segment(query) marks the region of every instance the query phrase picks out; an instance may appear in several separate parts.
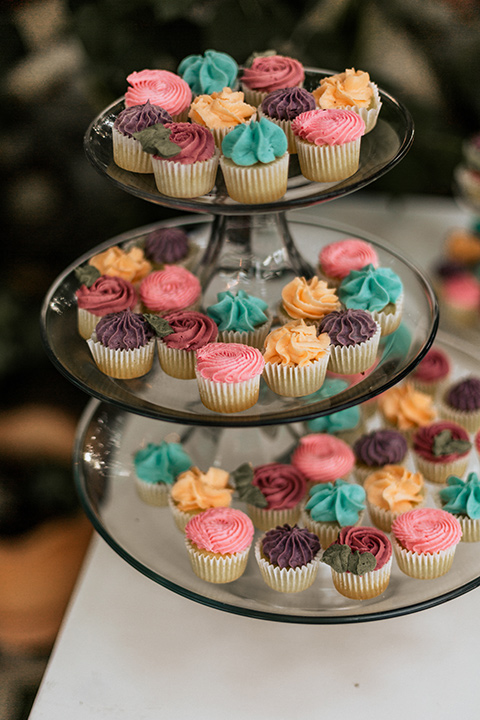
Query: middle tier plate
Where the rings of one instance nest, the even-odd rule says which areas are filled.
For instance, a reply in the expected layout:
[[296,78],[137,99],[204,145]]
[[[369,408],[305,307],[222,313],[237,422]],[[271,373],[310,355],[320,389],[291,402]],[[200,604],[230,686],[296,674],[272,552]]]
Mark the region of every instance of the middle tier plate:
[[331,413],[359,403],[382,392],[409,374],[427,351],[434,339],[438,324],[438,309],[434,293],[426,277],[408,261],[370,236],[345,227],[324,225],[313,219],[289,219],[289,228],[299,250],[314,264],[322,246],[354,235],[372,243],[377,250],[380,265],[390,268],[401,277],[404,287],[404,305],[402,323],[396,332],[382,339],[376,365],[360,377],[352,375],[350,387],[330,398],[320,398],[315,394],[300,398],[284,398],[272,392],[262,380],[259,401],[249,410],[231,414],[213,412],[203,407],[198,394],[196,380],[179,380],[163,373],[157,359],[152,370],[142,378],[131,380],[116,380],[102,373],[95,365],[86,342],[78,334],[75,292],[80,286],[74,268],[87,262],[89,258],[113,245],[142,244],[146,235],[157,227],[171,225],[184,228],[199,247],[207,245],[213,219],[188,219],[166,222],[136,230],[112,239],[81,257],[60,276],[47,294],[42,313],[42,332],[45,344],[53,362],[70,380],[90,395],[135,413],[164,421],[193,425],[242,427],[293,422]]

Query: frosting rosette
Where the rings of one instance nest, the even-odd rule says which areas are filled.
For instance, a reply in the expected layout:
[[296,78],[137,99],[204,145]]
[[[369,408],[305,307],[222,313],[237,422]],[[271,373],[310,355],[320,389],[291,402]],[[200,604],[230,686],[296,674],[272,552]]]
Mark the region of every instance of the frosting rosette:
[[448,391],[446,395],[446,402],[455,409],[466,412],[480,409],[480,378],[474,377],[470,377],[461,380],[454,384]]
[[386,420],[400,430],[405,431],[409,431],[421,426],[426,426],[434,421],[437,413],[431,396],[415,389],[413,383],[407,381],[406,383],[392,387],[379,396],[379,407]]
[[170,132],[169,140],[180,148],[180,152],[170,159],[183,165],[189,165],[211,159],[215,153],[215,143],[212,135],[208,129],[198,124],[185,122],[169,123],[164,125]]
[[189,249],[189,239],[185,231],[180,228],[170,227],[156,229],[148,235],[145,241],[144,250],[146,257],[156,264],[172,264],[184,259],[188,255]]
[[211,467],[205,474],[198,467],[191,467],[178,476],[171,489],[171,498],[174,502],[177,509],[184,513],[195,512],[213,507],[228,506],[231,502],[233,491],[228,485],[229,479],[229,473],[219,468]]
[[413,448],[416,454],[430,462],[437,463],[448,463],[466,455],[470,452],[471,444],[469,441],[469,436],[465,429],[455,423],[444,420],[419,428],[415,433],[413,439]]
[[137,300],[137,294],[133,285],[128,281],[122,278],[113,276],[101,276],[89,287],[82,285],[75,293],[77,299],[78,307],[88,311],[94,315],[100,316],[124,310],[128,308],[132,310],[136,304]]
[[267,502],[266,510],[289,508],[294,508],[303,498],[306,492],[306,479],[302,472],[292,465],[272,462],[254,468],[252,484],[260,490]]
[[360,514],[365,510],[365,491],[361,486],[348,483],[340,479],[332,482],[317,484],[310,488],[309,493],[310,497],[305,505],[305,509],[309,514],[314,522],[336,523],[341,526],[354,525],[358,522]]
[[265,118],[261,118],[258,122],[236,125],[225,137],[222,142],[222,151],[225,158],[231,159],[237,166],[251,166],[259,163],[268,164],[286,154],[288,143],[285,134],[281,128]]
[[319,254],[319,266],[322,272],[328,277],[338,279],[343,279],[353,270],[360,270],[367,265],[371,264],[376,268],[379,263],[378,256],[372,245],[366,241],[355,238],[346,238],[346,239],[328,244],[322,248]]
[[407,453],[408,448],[406,438],[399,432],[394,430],[382,429],[380,430],[374,430],[367,434],[362,435],[354,444],[353,449],[358,462],[370,468],[386,465],[397,464],[401,463],[404,459]]
[[207,344],[216,340],[218,333],[217,327],[213,320],[204,314],[196,311],[177,311],[168,313],[163,317],[174,331],[162,338],[162,342],[170,348],[191,351],[195,351]]
[[239,290],[236,294],[228,290],[218,293],[217,298],[217,303],[206,308],[207,315],[213,319],[217,325],[220,331],[234,331],[247,332],[252,331],[258,326],[267,322],[269,318],[266,312],[268,309],[268,304],[263,299],[252,296],[243,290]]
[[272,119],[277,120],[291,121],[300,114],[307,111],[315,109],[315,101],[311,93],[302,88],[296,87],[287,87],[289,88],[278,89],[271,92],[262,100],[261,107],[262,113]]
[[363,310],[357,309],[350,309],[345,311],[333,311],[321,319],[318,329],[320,333],[327,333],[332,344],[336,346],[347,346],[354,345],[365,342],[371,338],[378,331],[378,326],[369,313]]
[[389,540],[383,532],[373,527],[356,526],[347,526],[340,530],[336,543],[340,545],[346,545],[352,550],[362,554],[367,552],[372,554],[376,561],[375,570],[379,570],[388,563],[392,555],[392,547]]
[[146,345],[154,336],[154,330],[142,315],[128,310],[108,314],[102,317],[97,324],[95,330],[96,339],[103,345],[108,348],[114,350],[132,350]]
[[303,367],[323,358],[327,355],[330,344],[329,336],[324,333],[318,335],[314,325],[308,325],[302,320],[295,320],[270,332],[265,341],[265,347],[264,358],[265,362],[286,365],[293,365],[299,367]]
[[201,293],[201,287],[198,278],[185,268],[175,265],[166,265],[163,270],[153,271],[142,282],[139,289],[140,300],[150,311],[164,313],[169,311],[189,308],[197,302]]
[[438,348],[433,347],[425,355],[416,368],[412,376],[415,381],[426,384],[436,383],[444,379],[449,375],[451,368],[451,363],[445,352]]
[[190,105],[192,96],[191,90],[187,82],[174,73],[166,70],[154,70],[147,69],[137,72],[133,72],[126,77],[130,86],[125,93],[125,104],[127,108],[132,106],[144,104],[148,101],[161,107],[173,116],[178,116]]
[[140,132],[146,128],[158,124],[162,124],[172,122],[172,117],[166,110],[157,105],[153,105],[147,100],[145,104],[128,107],[119,113],[114,122],[113,127],[123,135],[131,138],[136,132]]
[[250,89],[260,91],[271,92],[278,89],[287,88],[302,84],[305,77],[303,66],[298,60],[286,56],[276,55],[271,55],[267,56],[261,56],[254,59],[251,65],[243,70],[242,79],[243,84]]
[[405,512],[422,504],[424,500],[424,483],[423,476],[418,472],[412,472],[402,465],[389,464],[369,474],[365,479],[364,486],[368,501],[376,507],[396,514]]
[[416,508],[398,516],[393,522],[392,529],[395,538],[402,547],[408,551],[415,553],[432,554],[445,551],[454,546],[460,541],[462,533],[460,524],[457,518],[445,510],[433,508]]
[[151,271],[152,267],[150,263],[145,258],[143,250],[138,247],[133,247],[128,250],[124,250],[117,246],[112,246],[106,250],[92,257],[87,263],[98,269],[100,275],[115,276],[134,283],[141,281]]
[[189,85],[193,93],[198,94],[219,92],[226,87],[233,87],[236,81],[238,72],[238,66],[234,58],[226,53],[213,50],[207,50],[203,55],[193,54],[186,57],[181,61],[178,67],[178,73]]
[[135,453],[134,460],[134,465],[136,474],[139,479],[149,484],[163,483],[172,484],[177,476],[187,470],[192,464],[189,455],[185,452],[180,443],[163,441],[159,444],[149,442],[146,446],[140,449]]
[[455,515],[466,516],[473,520],[480,520],[480,481],[477,472],[470,472],[465,480],[456,476],[450,476],[447,480],[447,486],[440,489],[439,496],[444,510]]
[[201,348],[196,352],[197,360],[196,370],[198,375],[205,379],[218,383],[225,383],[232,384],[241,383],[261,375],[264,367],[264,358],[258,349],[239,343],[211,343]]
[[403,285],[397,274],[389,268],[380,267],[376,268],[371,263],[359,270],[352,270],[342,281],[338,290],[339,298],[346,308],[358,308],[370,311],[382,311],[390,303],[395,304],[400,298],[403,292]]
[[209,552],[223,555],[243,552],[250,547],[254,533],[254,527],[249,517],[242,511],[230,508],[212,508],[191,518],[185,529],[186,538],[198,548]]
[[282,289],[281,295],[284,309],[289,316],[295,319],[307,319],[318,320],[328,313],[340,309],[340,303],[335,289],[328,286],[326,282],[315,276],[309,280],[303,277],[296,277]]
[[324,482],[330,482],[348,475],[353,467],[355,458],[352,450],[347,443],[340,439],[331,435],[320,433],[314,433],[302,437],[292,456],[292,464],[300,470],[309,480],[317,483]]
[[338,109],[330,110],[311,110],[297,116],[292,122],[292,130],[295,136],[308,143],[318,146],[335,146],[355,142],[364,134],[365,124],[362,118],[356,113],[350,110]]
[[326,77],[321,80],[318,88],[312,92],[318,106],[323,109],[353,106],[364,107],[368,107],[372,102],[374,98],[374,94],[369,74],[363,71],[350,68],[341,73]]
[[225,86],[221,92],[214,92],[210,95],[198,95],[193,101],[189,111],[189,116],[193,122],[200,124],[212,130],[217,129],[232,128],[239,124],[244,123],[251,119],[256,114],[256,108],[244,102],[244,94],[240,91],[236,92]]
[[300,528],[295,525],[293,527],[288,524],[284,524],[266,532],[261,543],[262,552],[268,561],[281,568],[293,568],[305,566],[312,561],[320,550],[320,545],[317,537],[305,528]]

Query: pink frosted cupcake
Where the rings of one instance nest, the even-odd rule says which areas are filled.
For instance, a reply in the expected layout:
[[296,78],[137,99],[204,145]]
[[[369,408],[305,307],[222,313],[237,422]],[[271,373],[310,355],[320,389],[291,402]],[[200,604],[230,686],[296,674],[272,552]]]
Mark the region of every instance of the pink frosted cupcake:
[[155,271],[149,274],[142,282],[139,289],[139,296],[146,310],[156,313],[163,314],[173,311],[189,309],[193,309],[198,302],[201,294],[201,287],[198,278],[184,267],[175,265],[166,265],[163,270]]
[[161,107],[171,115],[174,121],[187,121],[187,116],[192,97],[192,93],[188,84],[176,74],[166,70],[154,70],[147,69],[137,72],[133,72],[126,77],[130,86],[125,93],[125,104],[127,108],[137,105],[141,105],[149,101],[153,104]]
[[446,353],[442,350],[433,346],[420,362],[410,377],[413,382],[416,389],[434,396],[436,395],[438,389],[445,385],[449,377],[451,370],[451,363]]
[[356,238],[346,238],[346,239],[327,244],[319,253],[318,264],[319,271],[330,285],[337,285],[353,270],[359,270],[369,264],[376,268],[379,263],[378,256],[374,248],[369,242]]
[[138,300],[136,291],[133,285],[128,281],[118,277],[98,276],[90,285],[87,279],[76,292],[77,306],[78,329],[81,336],[85,339],[90,338],[95,327],[101,317],[108,314],[128,309],[133,310]]
[[359,165],[361,138],[365,130],[365,123],[359,115],[351,110],[333,109],[329,110],[314,110],[303,113],[292,121],[292,130],[295,138],[301,173],[309,180],[322,183],[339,181],[348,178],[357,172]]
[[181,310],[165,314],[164,319],[170,327],[171,331],[158,339],[158,349],[160,365],[164,371],[170,376],[182,379],[195,379],[196,351],[207,344],[213,342],[217,339],[218,329],[214,321],[203,313],[185,310]]
[[418,508],[397,516],[392,525],[393,543],[395,554],[400,570],[411,577],[419,579],[434,579],[448,572],[452,565],[456,548],[461,539],[462,531],[458,519],[448,512],[440,509],[426,508]]
[[124,170],[141,173],[153,173],[151,156],[143,150],[141,143],[136,139],[135,134],[157,124],[164,124],[172,121],[170,114],[160,107],[153,105],[148,101],[144,104],[130,107],[120,112],[114,122],[112,130],[113,155],[115,163]]
[[258,349],[238,343],[217,343],[209,344],[197,350],[196,376],[201,400],[206,407],[216,412],[224,412],[228,413],[239,412],[253,406],[258,401],[260,379],[265,364],[262,354]]
[[467,468],[471,447],[467,431],[456,423],[449,421],[440,421],[417,429],[413,437],[413,452],[416,466],[426,479],[436,483],[444,483],[450,475],[463,475]]
[[355,459],[354,453],[348,444],[339,438],[329,434],[317,433],[302,437],[292,456],[292,464],[302,472],[308,480],[315,483],[332,482],[339,478],[346,479],[354,467]]
[[257,107],[268,94],[275,90],[296,87],[302,87],[305,75],[302,64],[294,58],[274,54],[259,56],[254,59],[250,66],[244,69],[241,79],[241,85],[245,95],[245,101]]
[[203,580],[217,584],[231,582],[239,578],[245,570],[247,564],[249,551],[253,540],[254,528],[250,518],[242,511],[230,508],[213,508],[192,518],[188,523],[185,529],[185,541],[192,568],[195,574]]
[[454,325],[459,323],[466,326],[477,326],[480,315],[480,281],[472,274],[466,271],[444,279],[438,289],[439,299],[442,305],[443,316],[450,324]]

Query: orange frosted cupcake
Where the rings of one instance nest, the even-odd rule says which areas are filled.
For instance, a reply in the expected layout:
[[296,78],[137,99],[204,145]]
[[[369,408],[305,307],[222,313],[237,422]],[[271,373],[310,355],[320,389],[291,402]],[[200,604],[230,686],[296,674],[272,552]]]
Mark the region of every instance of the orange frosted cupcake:
[[367,503],[371,519],[374,525],[385,532],[390,532],[393,521],[399,514],[423,505],[426,492],[423,476],[420,472],[412,473],[405,467],[401,465],[386,465],[385,467],[369,474],[365,479],[364,486],[367,498]]
[[128,250],[124,250],[118,246],[113,246],[89,259],[88,264],[94,267],[99,271],[100,275],[113,276],[121,278],[134,284],[138,283],[150,273],[152,269],[151,263],[145,258],[143,249],[137,247],[133,247]]
[[283,288],[281,293],[282,303],[280,314],[284,320],[295,319],[302,319],[309,323],[318,323],[327,313],[340,310],[340,302],[335,289],[331,287],[324,281],[315,276],[308,280],[303,277],[296,277]]
[[359,114],[365,123],[365,133],[369,132],[375,127],[382,103],[380,97],[377,86],[371,81],[368,73],[363,71],[352,68],[343,72],[326,77],[321,80],[319,87],[312,92],[318,107],[322,109],[337,108],[347,108]]
[[405,433],[408,438],[417,428],[431,424],[438,416],[431,395],[415,390],[412,381],[391,388],[379,396],[378,402],[380,411],[389,425]]
[[228,87],[224,87],[222,91],[199,95],[193,100],[188,114],[192,122],[205,126],[212,132],[217,148],[221,150],[222,141],[226,134],[239,124],[245,123],[255,120],[256,114],[256,107],[250,105],[244,101],[244,93],[240,91],[234,91]]
[[182,532],[188,521],[195,515],[213,507],[225,507],[231,504],[233,490],[229,485],[229,473],[219,468],[211,467],[205,474],[195,466],[180,474],[171,488],[168,502],[174,518],[175,523]]

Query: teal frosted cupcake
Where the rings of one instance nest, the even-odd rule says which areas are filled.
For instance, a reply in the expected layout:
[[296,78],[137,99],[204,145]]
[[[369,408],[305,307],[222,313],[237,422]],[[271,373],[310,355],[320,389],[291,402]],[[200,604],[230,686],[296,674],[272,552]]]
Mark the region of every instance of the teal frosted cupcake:
[[234,58],[226,53],[213,50],[206,50],[204,55],[194,54],[187,56],[180,62],[177,72],[187,83],[195,95],[206,94],[210,94],[214,92],[220,92],[226,87],[234,88],[236,84],[239,67]]
[[191,467],[192,463],[189,455],[185,452],[180,443],[163,441],[159,444],[150,443],[137,451],[134,457],[135,476],[135,487],[140,498],[149,505],[158,506],[166,506],[168,502],[169,487],[174,483],[176,477]]
[[403,283],[397,274],[389,268],[380,267],[376,268],[371,263],[359,270],[352,270],[341,283],[338,289],[338,296],[340,300],[347,309],[362,309],[370,312],[374,320],[380,324],[382,335],[388,335],[397,329],[401,321],[403,306]]
[[257,348],[261,350],[271,325],[272,320],[268,310],[268,303],[261,299],[248,294],[243,290],[239,290],[236,294],[229,291],[220,292],[217,296],[217,303],[206,308],[206,313],[217,325],[219,332],[218,338],[219,342],[230,342],[246,344]]
[[365,491],[362,486],[348,483],[338,478],[335,482],[319,483],[309,489],[309,498],[302,509],[301,516],[301,522],[307,529],[316,534],[320,541],[322,548],[327,548],[336,538],[341,528],[347,526],[354,526],[360,524],[365,508]]
[[471,471],[465,480],[453,475],[447,479],[447,486],[439,490],[439,497],[442,509],[454,515],[459,520],[462,530],[462,536],[461,540],[465,542],[476,542],[480,541],[480,481],[477,473]]

